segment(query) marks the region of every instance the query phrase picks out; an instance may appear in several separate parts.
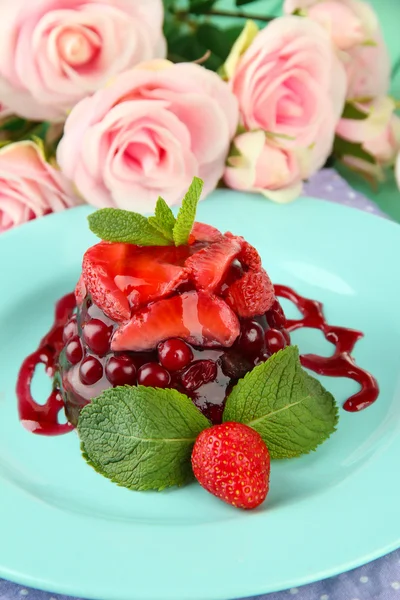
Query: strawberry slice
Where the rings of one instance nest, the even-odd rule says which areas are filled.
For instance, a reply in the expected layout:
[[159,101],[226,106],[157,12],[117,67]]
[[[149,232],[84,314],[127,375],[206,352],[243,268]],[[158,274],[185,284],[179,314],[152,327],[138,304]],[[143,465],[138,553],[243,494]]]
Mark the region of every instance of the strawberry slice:
[[213,292],[225,277],[230,266],[233,260],[237,257],[241,250],[241,246],[240,242],[233,238],[222,237],[219,241],[215,242],[196,253],[186,260],[185,266],[189,273],[189,277],[195,284],[196,290],[203,290],[209,292]]
[[88,250],[84,255],[82,273],[84,282],[95,303],[104,311],[107,316],[118,322],[129,320],[132,312],[136,310],[141,306],[165,296],[174,291],[180,284],[188,279],[187,272],[184,266],[186,259],[195,252],[197,248],[187,246],[173,247],[140,247],[129,244],[101,242]]
[[275,301],[274,287],[270,279],[265,270],[261,268],[259,271],[249,271],[240,278],[230,285],[228,289],[225,293],[225,299],[228,305],[242,318],[249,318],[263,314],[269,310]]
[[189,239],[189,244],[193,244],[196,242],[207,242],[211,243],[217,241],[222,237],[222,233],[217,229],[207,224],[195,222],[192,229]]
[[238,256],[239,261],[241,262],[243,266],[251,270],[258,271],[261,267],[262,264],[261,259],[257,250],[241,236],[236,236],[229,232],[224,235],[229,238],[236,240],[241,246],[241,250]]
[[194,345],[206,347],[231,346],[239,335],[240,329],[238,318],[221,298],[192,291],[166,299],[162,299],[135,313],[129,322],[122,325],[116,330],[111,341],[111,350],[116,351],[126,350],[138,352],[152,350],[160,342],[170,338],[180,338]]

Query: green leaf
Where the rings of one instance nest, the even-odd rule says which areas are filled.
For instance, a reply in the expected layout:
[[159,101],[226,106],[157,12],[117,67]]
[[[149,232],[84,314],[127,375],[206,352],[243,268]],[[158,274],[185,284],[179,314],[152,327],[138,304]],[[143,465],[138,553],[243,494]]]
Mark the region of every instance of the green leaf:
[[353,104],[348,102],[349,103],[346,103],[342,114],[342,118],[346,119],[359,120],[364,120],[368,118],[369,114],[362,111]]
[[82,443],[81,447],[84,458],[98,472],[119,485],[134,490],[161,490],[174,485],[182,485],[192,478],[191,461],[191,453],[194,442],[199,433],[211,425],[193,404],[189,398],[173,389],[157,389],[141,386],[125,386],[107,390],[82,409],[78,424],[78,432]]
[[228,398],[223,416],[224,422],[235,421],[246,424],[259,432],[269,449],[272,458],[287,458],[296,457],[314,450],[334,432],[338,421],[338,411],[334,398],[319,382],[302,369],[297,348],[290,346],[274,355],[266,362],[256,367],[237,383]]
[[189,11],[194,14],[205,14],[209,12],[213,7],[216,3],[217,0],[189,0]]
[[351,142],[347,140],[336,135],[334,142],[333,150],[333,154],[339,159],[345,156],[353,156],[365,161],[368,163],[375,165],[377,160],[371,155],[365,151],[360,143]]
[[173,231],[176,221],[172,211],[163,198],[159,197],[157,201],[154,218],[149,216],[148,221],[153,228],[157,229],[164,237],[173,242]]
[[211,56],[205,61],[204,66],[212,70],[216,70],[220,68],[226,60],[234,43],[240,34],[243,28],[242,26],[229,27],[228,29],[223,29],[211,23],[203,23],[198,26],[196,33],[196,38],[201,47],[211,52]]
[[176,246],[184,245],[188,243],[189,237],[195,221],[197,205],[200,199],[204,183],[200,178],[194,177],[191,185],[182,202],[173,231],[173,236]]
[[90,228],[92,232],[103,240],[111,242],[121,242],[145,246],[165,246],[172,243],[148,222],[147,218],[137,213],[119,209],[109,208],[105,208],[92,213],[88,218]]

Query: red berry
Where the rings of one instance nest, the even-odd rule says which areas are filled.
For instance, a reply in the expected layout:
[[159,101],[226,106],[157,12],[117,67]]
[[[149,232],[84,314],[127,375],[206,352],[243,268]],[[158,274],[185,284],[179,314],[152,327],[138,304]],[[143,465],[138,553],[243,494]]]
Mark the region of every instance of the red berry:
[[192,363],[184,372],[181,377],[182,384],[186,390],[191,392],[196,390],[203,385],[211,382],[216,379],[218,371],[216,363],[210,360],[199,360]]
[[193,360],[193,353],[190,347],[182,339],[171,339],[161,342],[158,347],[158,355],[161,365],[170,371],[176,371],[183,368]]
[[83,356],[83,351],[82,346],[80,340],[78,336],[74,336],[67,344],[65,348],[65,355],[68,361],[73,365],[79,363]]
[[137,380],[138,384],[151,387],[164,388],[168,387],[171,381],[171,377],[168,371],[157,363],[147,363],[139,368],[137,376]]
[[73,316],[66,324],[64,327],[63,334],[63,339],[64,343],[65,343],[78,334],[78,330],[76,316]]
[[265,313],[271,306],[274,301],[275,296],[273,284],[264,269],[261,268],[257,271],[248,271],[239,279],[232,284],[225,293],[226,295],[226,301],[238,316],[245,318],[251,318]]
[[100,380],[103,375],[103,367],[99,360],[92,356],[87,356],[82,362],[79,368],[79,373],[81,381],[86,385],[93,385]]
[[253,365],[248,359],[238,352],[234,350],[228,350],[221,358],[221,365],[223,373],[228,377],[232,379],[239,379],[244,377],[246,373],[253,369]]
[[112,327],[107,325],[102,321],[98,319],[90,319],[85,325],[83,329],[83,338],[86,343],[93,352],[101,356],[107,353],[110,347],[110,340],[112,332]]
[[260,505],[265,499],[269,489],[270,459],[268,450],[260,435],[256,431],[245,425],[238,423],[229,422],[221,425],[216,425],[203,431],[198,437],[195,443],[192,454],[192,465],[194,474],[200,484],[208,491],[222,500],[238,508],[251,509]]
[[291,344],[291,340],[289,332],[288,333],[287,329],[283,329],[281,330],[284,337],[287,345],[289,345]]
[[275,300],[270,310],[266,314],[267,321],[270,327],[280,329],[286,325],[286,318],[282,308],[278,300]]
[[133,385],[136,383],[136,368],[130,356],[126,355],[112,356],[108,361],[105,370],[107,378],[114,386]]
[[260,353],[264,346],[264,330],[260,324],[257,321],[251,320],[250,321],[246,321],[242,324],[241,331],[237,344],[242,352],[250,356],[254,356]]
[[273,354],[286,347],[286,341],[284,336],[282,332],[276,329],[270,329],[265,332],[265,338],[266,344],[270,353]]

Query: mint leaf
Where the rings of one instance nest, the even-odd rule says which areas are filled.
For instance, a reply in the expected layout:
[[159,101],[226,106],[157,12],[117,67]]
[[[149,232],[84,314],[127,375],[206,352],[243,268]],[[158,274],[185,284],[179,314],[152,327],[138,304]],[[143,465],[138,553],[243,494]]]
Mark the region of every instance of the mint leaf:
[[188,397],[173,389],[157,389],[141,386],[124,386],[106,390],[90,404],[84,407],[79,417],[78,428],[83,456],[95,470],[119,485],[134,490],[161,490],[172,485],[181,485],[192,478],[191,461],[191,453],[194,442],[199,433],[210,425],[209,421],[203,416]]
[[200,178],[194,177],[191,185],[182,202],[173,231],[173,238],[176,246],[185,245],[188,243],[189,237],[195,220],[197,205],[200,199],[200,198],[204,183]]
[[173,231],[176,221],[172,211],[163,198],[159,197],[156,204],[155,216],[149,217],[148,221],[152,227],[158,230],[164,237],[173,242]]
[[334,432],[338,421],[338,411],[334,398],[319,382],[302,369],[297,347],[290,346],[274,355],[266,362],[256,367],[237,383],[228,398],[223,416],[224,422],[235,421],[243,423],[258,431],[268,447],[272,458],[287,458],[296,457],[314,450]]
[[92,232],[103,240],[111,242],[121,242],[145,246],[162,246],[171,245],[170,241],[149,223],[147,218],[137,213],[120,209],[108,208],[103,208],[88,216],[89,226]]

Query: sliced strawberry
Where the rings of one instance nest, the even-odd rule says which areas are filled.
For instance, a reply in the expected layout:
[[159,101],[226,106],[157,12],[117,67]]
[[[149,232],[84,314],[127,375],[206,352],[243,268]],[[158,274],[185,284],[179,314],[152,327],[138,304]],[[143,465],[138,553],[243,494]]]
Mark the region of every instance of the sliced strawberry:
[[261,259],[259,255],[257,250],[242,237],[233,235],[233,234],[229,232],[224,235],[229,238],[236,240],[241,246],[241,250],[238,256],[238,258],[244,267],[249,268],[247,269],[258,271],[262,264]]
[[241,250],[241,244],[233,238],[222,237],[219,241],[213,243],[194,254],[186,261],[185,265],[189,273],[189,277],[194,283],[197,290],[203,290],[209,292],[213,292],[225,277],[232,262],[237,256]]
[[192,229],[189,240],[189,244],[192,244],[196,242],[209,242],[211,243],[217,241],[222,237],[222,233],[217,229],[207,224],[195,222]]
[[231,346],[239,335],[240,327],[237,317],[223,300],[215,296],[190,291],[179,295],[157,301],[133,315],[130,321],[122,325],[115,331],[111,343],[111,350],[116,351],[128,350],[137,352],[152,350],[160,342],[170,338],[180,338],[192,344],[206,347]]
[[127,296],[116,286],[112,273],[115,267],[124,263],[127,250],[127,245],[123,244],[111,244],[102,242],[88,249],[83,258],[82,271],[82,278],[95,303],[103,310],[105,314],[117,322],[126,320],[130,318],[131,312]]
[[197,250],[193,247],[186,246],[174,247],[141,247],[128,244],[101,242],[88,250],[85,254],[83,261],[83,279],[89,292],[92,296],[95,303],[104,311],[106,315],[118,322],[128,320],[131,316],[131,312],[148,303],[171,293],[183,282],[187,280],[187,274],[184,264],[187,258]]
[[258,271],[249,271],[231,285],[225,293],[225,299],[229,306],[241,317],[248,318],[263,314],[270,309],[275,300],[274,286],[263,268]]

